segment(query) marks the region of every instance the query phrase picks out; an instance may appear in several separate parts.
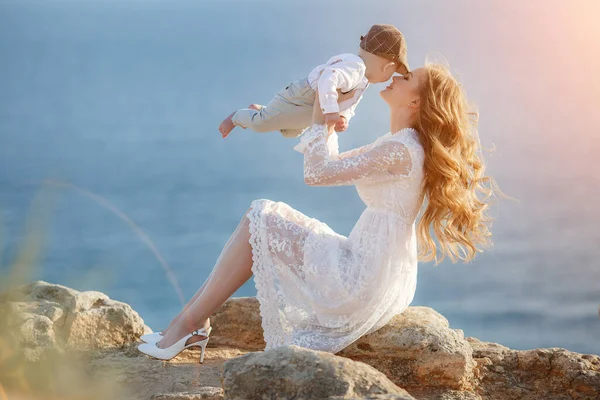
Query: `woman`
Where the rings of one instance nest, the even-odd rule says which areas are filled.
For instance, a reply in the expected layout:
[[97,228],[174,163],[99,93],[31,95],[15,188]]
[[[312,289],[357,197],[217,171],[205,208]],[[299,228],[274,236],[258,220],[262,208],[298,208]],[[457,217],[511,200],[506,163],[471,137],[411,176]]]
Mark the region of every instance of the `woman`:
[[[170,359],[187,347],[202,346],[201,363],[210,330],[209,316],[254,274],[267,349],[290,344],[336,353],[364,335],[382,327],[411,303],[416,289],[418,259],[441,261],[446,254],[455,262],[457,258],[469,262],[489,238],[486,197],[480,199],[480,194],[491,194],[492,178],[483,176],[484,165],[476,153],[479,147],[475,128],[476,120],[472,119],[461,87],[443,66],[428,65],[402,77],[398,76],[380,94],[391,110],[391,131],[368,145],[339,154],[333,126],[326,126],[317,100],[313,114],[313,125],[294,149],[304,154],[304,173],[306,183],[313,186],[354,185],[367,206],[348,237],[337,234],[324,223],[306,216],[286,204],[262,199],[254,201],[222,252],[207,282],[165,331],[142,337],[148,342],[139,346],[140,351],[160,359]],[[438,260],[436,246],[431,236],[431,227],[439,242],[442,258]],[[425,199],[427,204],[417,227],[415,221]],[[417,235],[422,249],[417,252]]]

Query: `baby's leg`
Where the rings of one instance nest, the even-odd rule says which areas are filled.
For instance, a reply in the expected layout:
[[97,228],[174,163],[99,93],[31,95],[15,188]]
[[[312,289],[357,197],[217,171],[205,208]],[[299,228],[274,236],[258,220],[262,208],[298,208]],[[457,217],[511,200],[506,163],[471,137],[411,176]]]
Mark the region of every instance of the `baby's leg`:
[[256,132],[262,133],[280,130],[298,130],[301,132],[310,125],[310,121],[312,116],[312,107],[301,106],[284,102],[278,102],[272,101],[267,105],[262,107],[258,110],[251,108],[238,110],[232,117],[232,122],[237,126],[245,128],[249,128]]
[[253,105],[245,109],[238,110],[225,120],[220,128],[221,132],[225,138],[236,125],[245,128],[249,128],[257,132],[267,132],[281,130],[284,136],[288,136],[284,131],[288,132],[291,137],[299,136],[305,128],[310,125],[314,100],[314,92],[305,80],[300,80],[292,83],[277,94],[270,103],[265,106]]
[[279,129],[282,135],[287,138],[295,138],[301,135],[310,125],[312,121],[313,107],[312,105],[309,107],[302,107],[302,109],[298,109],[292,114],[287,116],[290,122],[288,126],[296,126],[296,128],[281,128]]

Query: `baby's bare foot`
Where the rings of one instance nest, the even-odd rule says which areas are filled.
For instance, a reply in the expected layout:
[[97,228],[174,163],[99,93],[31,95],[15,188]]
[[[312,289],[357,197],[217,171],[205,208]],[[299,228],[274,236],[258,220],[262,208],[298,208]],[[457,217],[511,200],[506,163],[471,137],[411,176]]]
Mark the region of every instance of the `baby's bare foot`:
[[250,104],[248,107],[248,109],[257,110],[257,111],[261,110],[264,106],[257,104]]
[[232,118],[235,113],[235,111],[234,111],[220,124],[219,129],[220,132],[223,138],[226,138],[231,132],[235,127],[235,125],[232,120]]

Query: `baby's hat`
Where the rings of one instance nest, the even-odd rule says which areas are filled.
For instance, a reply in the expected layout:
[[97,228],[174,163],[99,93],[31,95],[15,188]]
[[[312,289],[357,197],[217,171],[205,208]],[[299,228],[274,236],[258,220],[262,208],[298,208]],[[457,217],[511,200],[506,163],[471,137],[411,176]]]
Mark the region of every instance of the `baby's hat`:
[[398,64],[397,72],[404,75],[410,70],[407,61],[407,49],[405,40],[403,35],[395,26],[387,24],[378,24],[372,26],[366,36],[361,36],[360,48],[375,55],[397,62]]

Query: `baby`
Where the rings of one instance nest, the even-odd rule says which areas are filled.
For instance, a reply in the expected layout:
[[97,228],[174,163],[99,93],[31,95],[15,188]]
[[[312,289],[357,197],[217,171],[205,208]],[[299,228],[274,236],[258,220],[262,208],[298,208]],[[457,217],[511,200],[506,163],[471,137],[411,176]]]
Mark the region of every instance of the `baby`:
[[[395,72],[405,75],[409,70],[406,58],[406,45],[402,33],[392,25],[373,25],[366,36],[361,36],[359,54],[343,54],[332,57],[328,62],[313,69],[308,77],[292,82],[282,90],[265,106],[253,104],[244,109],[237,110],[228,116],[218,128],[225,139],[235,127],[249,128],[257,132],[266,132],[279,130],[283,136],[291,138],[300,136],[311,123],[316,90],[318,90],[320,105],[328,123],[335,123],[335,131],[340,132],[346,130],[365,89],[372,83],[380,83],[389,80]],[[352,96],[338,104],[338,93],[346,94],[352,92]]]

